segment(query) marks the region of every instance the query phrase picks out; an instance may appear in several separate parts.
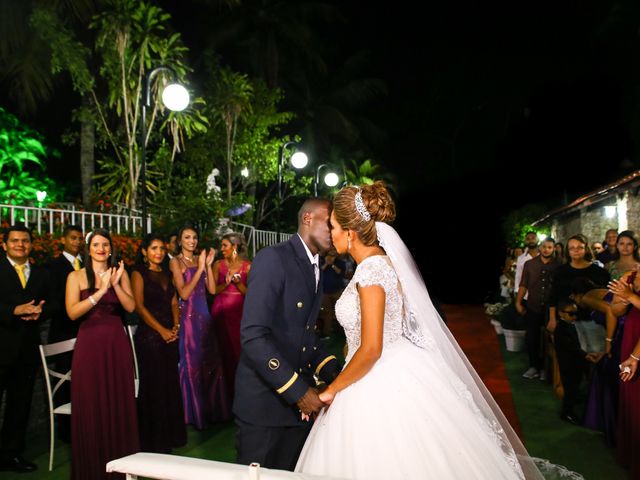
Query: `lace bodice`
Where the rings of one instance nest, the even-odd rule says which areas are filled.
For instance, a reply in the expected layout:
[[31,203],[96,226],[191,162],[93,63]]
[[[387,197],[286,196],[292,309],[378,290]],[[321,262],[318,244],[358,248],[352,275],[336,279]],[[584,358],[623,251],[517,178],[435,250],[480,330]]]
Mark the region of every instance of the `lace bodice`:
[[336,303],[335,310],[337,319],[344,329],[348,346],[347,363],[360,345],[361,337],[361,317],[359,297],[357,287],[358,285],[362,287],[377,285],[381,286],[385,292],[385,307],[383,341],[383,347],[395,342],[403,335],[402,317],[403,311],[403,303],[397,276],[387,257],[381,255],[369,256],[358,265],[350,282],[344,290],[340,298]]

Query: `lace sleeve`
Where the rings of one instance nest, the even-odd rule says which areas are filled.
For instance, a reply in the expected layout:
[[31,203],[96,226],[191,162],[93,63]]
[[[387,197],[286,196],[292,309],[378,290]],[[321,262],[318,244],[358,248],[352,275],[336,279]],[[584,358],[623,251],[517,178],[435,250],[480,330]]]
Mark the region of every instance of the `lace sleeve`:
[[392,271],[388,264],[383,259],[381,256],[375,256],[365,259],[357,268],[353,280],[358,286],[365,287],[376,285],[380,286],[388,293],[389,284],[388,277]]

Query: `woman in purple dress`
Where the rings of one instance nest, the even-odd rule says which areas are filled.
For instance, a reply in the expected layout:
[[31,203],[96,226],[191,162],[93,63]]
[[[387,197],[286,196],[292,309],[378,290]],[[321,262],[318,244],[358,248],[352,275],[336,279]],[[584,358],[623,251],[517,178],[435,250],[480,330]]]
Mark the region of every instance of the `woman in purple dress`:
[[212,269],[215,252],[212,248],[207,255],[206,249],[199,255],[195,254],[198,243],[198,233],[194,227],[184,227],[179,231],[177,254],[170,262],[175,286],[180,298],[179,363],[179,375],[183,401],[185,423],[194,425],[197,429],[203,429],[209,423],[230,419],[230,412],[219,349],[214,326],[208,307],[205,288],[213,295],[215,291]]
[[225,379],[230,397],[233,398],[235,375],[240,356],[240,325],[247,286],[247,279],[251,264],[246,258],[247,247],[243,235],[239,233],[229,233],[222,237],[220,248],[223,258],[215,262],[213,266],[213,277],[216,283],[216,293],[212,307],[212,316],[217,326],[218,335],[223,363]]
[[71,396],[73,411],[71,418],[72,440],[72,467],[71,478],[77,480],[123,478],[125,476],[105,473],[105,465],[110,461],[139,451],[138,425],[134,392],[134,368],[132,351],[122,321],[123,309],[131,313],[135,306],[129,279],[121,260],[116,267],[110,235],[106,230],[96,229],[87,236],[88,255],[84,263],[87,267],[69,274],[66,289],[66,309],[70,319],[81,321],[72,361],[73,380],[71,384]]
[[138,410],[141,450],[149,452],[170,453],[171,449],[184,445],[186,441],[186,432],[178,372],[179,353],[178,346],[179,313],[177,295],[172,282],[171,273],[162,267],[166,256],[166,249],[163,237],[156,234],[151,234],[143,240],[138,257],[138,264],[132,275],[132,286],[137,312],[143,321],[139,323],[135,336],[135,340],[140,376],[140,385],[138,399]]

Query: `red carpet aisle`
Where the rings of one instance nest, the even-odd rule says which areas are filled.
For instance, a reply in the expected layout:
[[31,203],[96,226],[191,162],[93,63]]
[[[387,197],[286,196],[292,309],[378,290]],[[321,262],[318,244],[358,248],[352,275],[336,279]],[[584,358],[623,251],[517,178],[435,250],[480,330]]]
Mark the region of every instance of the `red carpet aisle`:
[[522,433],[514,405],[511,391],[504,366],[499,341],[494,328],[488,320],[481,305],[443,305],[442,307],[447,321],[447,325],[453,334],[468,358],[482,379],[514,429],[522,441]]

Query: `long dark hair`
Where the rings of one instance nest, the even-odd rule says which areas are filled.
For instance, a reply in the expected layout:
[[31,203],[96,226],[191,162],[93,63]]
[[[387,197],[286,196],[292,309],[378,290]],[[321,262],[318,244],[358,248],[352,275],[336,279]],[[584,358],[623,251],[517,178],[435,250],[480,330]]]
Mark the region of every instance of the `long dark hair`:
[[107,269],[117,265],[117,257],[109,231],[105,229],[99,228],[92,231],[87,235],[86,242],[86,249],[84,257],[84,263],[86,270],[88,285],[89,289],[95,289],[95,273],[93,269],[92,262],[90,255],[90,245],[93,238],[97,235],[104,237],[109,241],[111,252],[107,264]]
[[[640,262],[639,246],[639,242],[637,237],[634,231],[628,230],[619,233],[616,241],[616,245],[621,236],[632,240],[634,246],[633,249],[633,258],[638,262]],[[620,254],[618,249],[616,249],[616,253],[612,257],[613,261],[616,261],[620,259]]]

